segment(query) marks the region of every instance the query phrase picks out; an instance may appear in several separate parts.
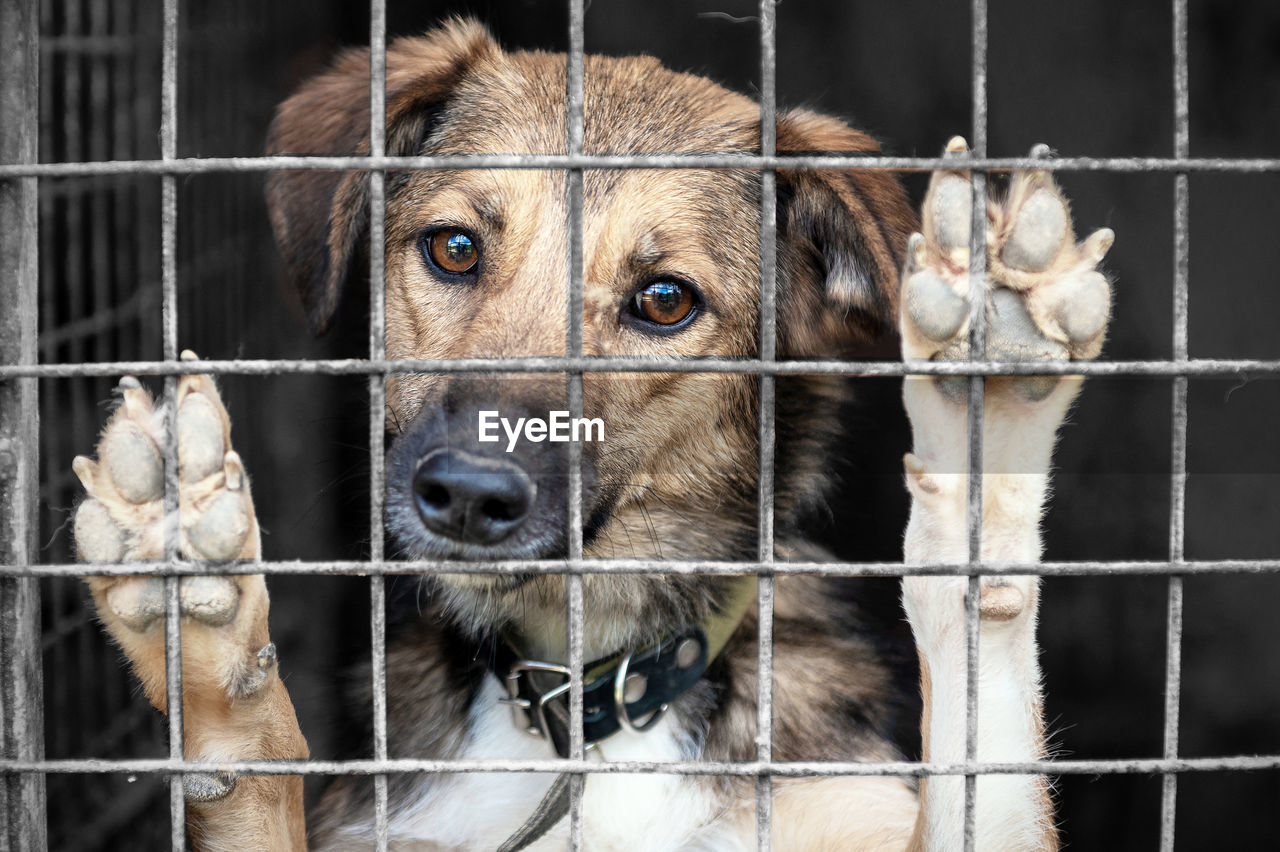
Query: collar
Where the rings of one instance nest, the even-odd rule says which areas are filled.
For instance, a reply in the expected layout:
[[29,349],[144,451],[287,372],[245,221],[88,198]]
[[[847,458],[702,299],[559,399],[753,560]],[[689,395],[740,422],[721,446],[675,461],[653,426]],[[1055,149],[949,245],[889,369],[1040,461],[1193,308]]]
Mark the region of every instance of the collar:
[[[725,603],[695,626],[671,633],[648,645],[627,649],[584,665],[584,741],[588,749],[622,729],[640,733],[656,724],[672,702],[699,681],[711,662],[719,655],[757,597],[757,583],[754,575],[732,578]],[[515,726],[534,736],[550,740],[561,757],[569,756],[569,669],[562,664],[526,659],[508,636],[498,636],[491,667],[510,694],[500,702],[512,707]]]

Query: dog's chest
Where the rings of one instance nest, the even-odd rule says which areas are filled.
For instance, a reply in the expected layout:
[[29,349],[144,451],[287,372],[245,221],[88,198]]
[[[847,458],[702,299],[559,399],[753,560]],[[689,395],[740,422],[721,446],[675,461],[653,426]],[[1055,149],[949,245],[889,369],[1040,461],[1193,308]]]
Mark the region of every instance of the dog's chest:
[[[583,800],[584,848],[594,850],[745,849],[733,825],[721,818],[727,803],[716,800],[708,786],[681,776],[613,773],[588,776]],[[535,810],[554,780],[551,775],[527,773],[483,773],[439,776],[424,780],[415,803],[390,815],[393,841],[407,844],[423,842],[450,849],[494,849],[518,829]],[[556,756],[550,745],[515,728],[509,709],[496,701],[505,694],[495,678],[490,677],[478,693],[472,710],[470,729],[459,757],[466,759],[546,759]],[[643,734],[619,732],[590,753],[594,759],[658,761],[688,759],[680,733],[668,716]],[[538,852],[565,849],[569,824],[566,818],[530,849]]]

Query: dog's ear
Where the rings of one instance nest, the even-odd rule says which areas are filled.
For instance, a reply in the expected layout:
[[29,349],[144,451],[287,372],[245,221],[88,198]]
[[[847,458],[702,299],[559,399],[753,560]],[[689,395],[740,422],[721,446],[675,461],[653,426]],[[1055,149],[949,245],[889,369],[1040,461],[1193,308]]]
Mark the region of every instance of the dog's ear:
[[[906,194],[895,174],[882,170],[831,170],[778,170],[778,199],[779,278],[784,284],[779,290],[779,352],[795,357],[829,355],[856,342],[872,340],[897,327],[898,281],[907,239],[918,226]],[[878,154],[878,142],[836,119],[799,109],[779,116],[777,146],[780,153]]]
[[[267,182],[267,199],[275,235],[314,332],[323,333],[335,312],[344,283],[351,276],[359,242],[368,225],[368,172],[302,171],[272,171]],[[386,89],[386,153],[392,157],[417,154],[429,131],[431,119],[461,79],[478,64],[497,58],[502,52],[485,28],[475,21],[457,19],[421,37],[399,39],[388,46]],[[313,78],[279,107],[270,130],[267,148],[269,154],[322,155],[349,155],[369,152],[369,50],[362,48],[344,52],[330,69]]]

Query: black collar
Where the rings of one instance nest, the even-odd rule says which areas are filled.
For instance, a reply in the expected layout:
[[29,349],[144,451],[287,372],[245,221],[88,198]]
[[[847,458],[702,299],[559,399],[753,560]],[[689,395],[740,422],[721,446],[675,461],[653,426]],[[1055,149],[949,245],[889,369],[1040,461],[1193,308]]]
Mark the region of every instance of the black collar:
[[[709,664],[707,637],[699,626],[641,650],[605,658],[586,665],[584,680],[584,742],[589,746],[608,737],[625,727],[642,731],[656,722],[672,701],[699,681]],[[516,725],[531,734],[550,739],[561,758],[569,756],[569,668],[560,665],[523,659],[507,641],[498,640],[492,669],[506,687],[510,696],[501,702],[512,706]]]
[[[757,585],[754,576],[736,578],[725,604],[697,626],[669,634],[658,642],[596,660],[584,666],[584,742],[589,747],[622,729],[643,731],[655,724],[673,701],[697,683],[738,626],[755,597]],[[564,665],[526,659],[506,638],[495,638],[495,653],[490,656],[492,669],[509,693],[501,702],[512,706],[515,725],[528,733],[550,740],[561,757],[569,757],[569,669]]]

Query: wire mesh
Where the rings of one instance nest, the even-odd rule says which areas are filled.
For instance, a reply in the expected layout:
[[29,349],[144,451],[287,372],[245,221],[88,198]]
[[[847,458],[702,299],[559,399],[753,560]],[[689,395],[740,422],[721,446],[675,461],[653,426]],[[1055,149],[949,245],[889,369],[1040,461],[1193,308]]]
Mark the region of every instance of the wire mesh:
[[[166,528],[166,562],[99,565],[37,564],[34,560],[0,565],[0,578],[157,574],[167,577],[166,655],[169,678],[169,758],[35,759],[4,754],[0,767],[7,779],[26,772],[59,775],[153,774],[168,778],[172,848],[186,842],[181,773],[229,768],[185,759],[182,744],[178,578],[196,574],[369,575],[375,741],[372,760],[241,762],[229,767],[248,774],[370,775],[374,778],[376,848],[388,847],[388,777],[406,773],[571,772],[570,844],[582,848],[582,780],[592,773],[644,773],[755,778],[757,846],[769,849],[774,778],[964,775],[966,850],[975,845],[976,779],[984,774],[1160,774],[1163,778],[1160,827],[1161,849],[1173,849],[1178,773],[1277,770],[1280,756],[1179,758],[1178,742],[1183,577],[1203,574],[1280,572],[1280,560],[1188,560],[1185,555],[1187,378],[1197,376],[1280,374],[1280,359],[1191,359],[1188,354],[1189,173],[1280,173],[1280,158],[1194,158],[1190,155],[1186,1],[1174,0],[1175,141],[1173,157],[1079,158],[990,158],[986,142],[986,2],[972,0],[973,154],[963,162],[974,178],[972,276],[984,276],[986,173],[1030,167],[1055,171],[1173,173],[1175,210],[1174,357],[1167,361],[998,363],[983,359],[983,311],[974,310],[971,360],[908,366],[899,362],[777,361],[775,169],[863,168],[900,170],[956,167],[956,161],[927,157],[788,156],[776,153],[776,28],[774,0],[760,1],[760,155],[659,155],[636,158],[582,153],[584,4],[570,0],[565,155],[385,157],[386,2],[370,2],[370,151],[367,157],[178,157],[178,3],[163,4],[158,158],[147,158],[125,123],[112,141],[92,139],[87,151],[63,150],[59,162],[0,164],[0,182],[34,177],[54,188],[41,197],[50,219],[55,218],[59,178],[159,178],[158,195],[132,186],[95,201],[122,216],[140,208],[158,220],[159,293],[142,288],[122,300],[99,292],[94,310],[48,327],[40,342],[44,362],[0,364],[0,380],[114,377],[125,373],[165,377],[165,402],[172,412],[177,376],[190,369],[178,360],[178,178],[192,175],[254,173],[283,168],[365,170],[370,180],[370,317],[367,359],[230,359],[201,362],[201,371],[217,375],[351,375],[368,377],[370,476],[368,560],[191,563],[178,557],[175,530]],[[581,414],[583,373],[621,371],[754,373],[760,381],[758,556],[756,562],[601,560],[583,558],[580,446],[571,444],[568,559],[466,563],[386,561],[382,543],[385,378],[403,373],[562,372],[573,417]],[[959,564],[775,562],[774,549],[775,378],[803,374],[859,376],[970,375],[968,528],[969,560]],[[966,607],[968,675],[965,761],[958,763],[891,762],[871,763],[775,761],[772,752],[772,579],[781,573],[844,576],[962,575],[970,578]],[[983,376],[1033,374],[1165,376],[1174,378],[1169,561],[1045,562],[1033,566],[984,561],[981,554]],[[982,763],[977,760],[977,596],[979,575],[1110,575],[1169,574],[1163,758]],[[385,347],[384,273],[385,172],[390,169],[478,169],[564,169],[568,196],[566,356],[553,358],[387,361]],[[406,573],[565,573],[572,747],[566,760],[410,760],[389,758],[387,745],[385,575]],[[582,354],[582,185],[584,169],[747,168],[761,170],[759,357],[748,359],[662,359],[584,358]],[[742,763],[586,761],[582,739],[583,575],[601,573],[741,574],[745,569],[759,575],[759,612],[756,759]],[[143,53],[128,37],[135,22],[124,12],[110,25],[100,5],[91,5],[88,27],[71,20],[65,38],[45,42],[47,56],[79,45],[81,28],[97,52],[92,62],[127,65]],[[55,585],[41,641],[60,670],[71,656],[64,639],[85,636],[86,618],[69,606],[67,586]],[[158,307],[163,315],[161,340],[131,348],[87,345],[107,332],[128,338],[127,326]],[[176,437],[166,447],[165,506],[176,506]],[[118,264],[127,280],[127,261],[104,242],[89,247],[95,264]],[[79,112],[79,82],[66,84],[62,101],[69,124]],[[72,452],[46,452],[47,483],[62,475],[56,468]],[[106,99],[105,76],[90,74],[93,101]],[[119,95],[129,88],[132,69],[113,78]],[[41,312],[56,317],[67,312],[47,302]],[[75,273],[66,278],[74,286],[91,286]]]

